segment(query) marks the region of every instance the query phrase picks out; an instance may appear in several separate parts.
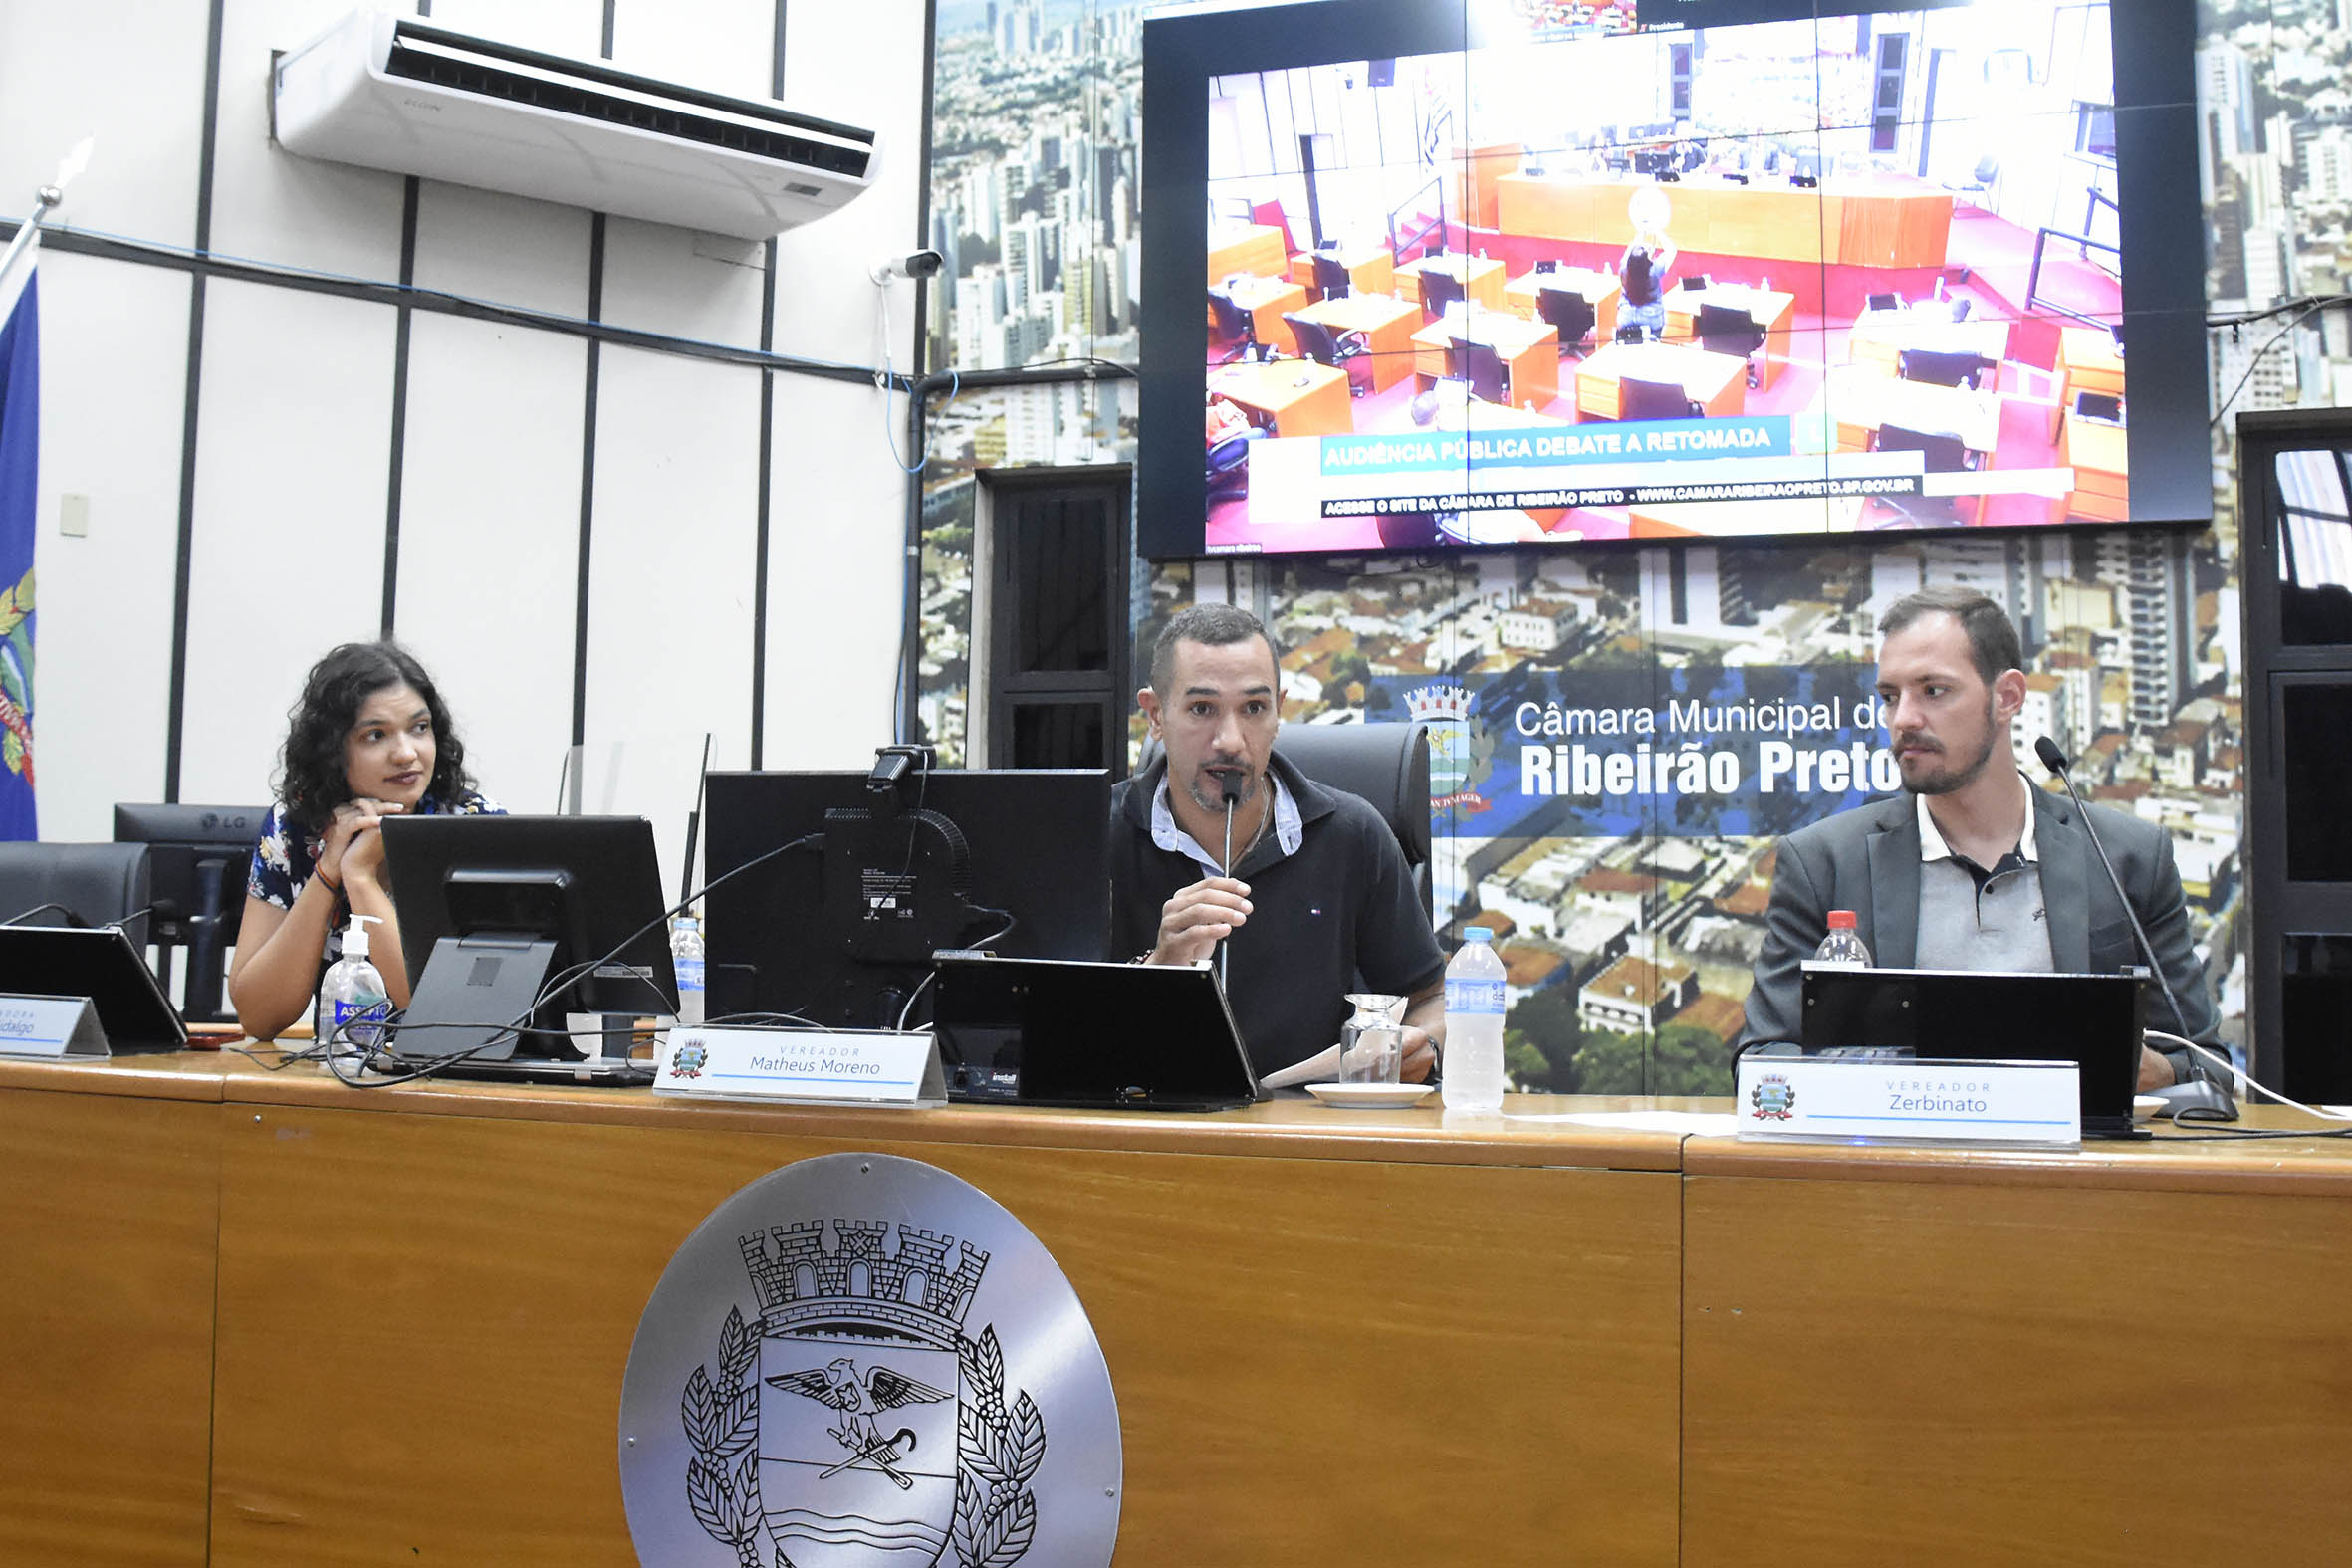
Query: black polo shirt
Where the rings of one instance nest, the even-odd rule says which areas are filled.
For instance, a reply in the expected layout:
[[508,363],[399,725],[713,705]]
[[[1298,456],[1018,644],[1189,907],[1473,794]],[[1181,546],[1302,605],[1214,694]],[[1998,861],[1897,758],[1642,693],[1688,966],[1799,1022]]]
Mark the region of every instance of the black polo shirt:
[[[1235,872],[1251,888],[1252,915],[1228,942],[1228,997],[1237,1024],[1261,1075],[1294,1063],[1334,1044],[1351,1010],[1343,997],[1361,992],[1409,996],[1439,982],[1446,964],[1395,836],[1374,808],[1359,797],[1312,783],[1279,754],[1271,762],[1300,811],[1302,838],[1298,851],[1284,857],[1271,830]],[[1113,789],[1110,855],[1113,895],[1112,954],[1147,953],[1156,943],[1161,910],[1168,899],[1207,874],[1189,854],[1157,848],[1150,835],[1151,807],[1166,767],[1164,760]]]

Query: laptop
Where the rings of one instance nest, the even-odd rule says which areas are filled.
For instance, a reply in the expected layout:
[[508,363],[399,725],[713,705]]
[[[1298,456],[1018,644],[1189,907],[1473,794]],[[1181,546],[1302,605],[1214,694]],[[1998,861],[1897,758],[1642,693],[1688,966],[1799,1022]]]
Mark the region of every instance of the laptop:
[[2082,974],[1859,968],[1806,962],[1802,965],[1800,1045],[1808,1054],[1828,1050],[1894,1049],[1925,1059],[2073,1061],[2078,1064],[2082,1123],[2086,1135],[2130,1135],[2142,1040],[2141,985],[2146,973]]
[[0,926],[0,994],[90,999],[113,1053],[176,1051],[186,1047],[186,1027],[137,949],[119,927],[83,928]]
[[951,1100],[1110,1109],[1201,1111],[1233,1108],[1265,1098],[1214,972],[1206,968],[1010,958],[958,952],[937,954],[934,1022]]

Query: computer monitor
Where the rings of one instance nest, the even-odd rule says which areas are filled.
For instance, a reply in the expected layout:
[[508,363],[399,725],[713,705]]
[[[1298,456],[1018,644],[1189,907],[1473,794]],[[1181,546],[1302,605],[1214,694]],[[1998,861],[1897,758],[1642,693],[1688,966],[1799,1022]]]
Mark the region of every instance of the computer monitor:
[[[935,950],[986,947],[1011,958],[1104,959],[1109,934],[1108,774],[1098,770],[953,771],[912,772],[885,789],[874,789],[865,773],[713,773],[707,782],[706,840],[709,1006],[713,1017],[742,1012],[785,1014],[828,1027],[896,1027],[917,994],[931,974]],[[719,878],[786,843],[800,846],[723,883]]]
[[[566,1013],[666,1014],[676,1011],[676,985],[662,918],[666,908],[651,827],[642,817],[426,815],[383,819],[385,858],[413,995],[398,1031],[398,1055],[413,1060],[457,1055],[478,1062],[524,1057],[578,1058],[563,1031]],[[595,964],[610,961],[551,991],[577,965]],[[512,1025],[519,1018],[548,1033],[515,1035]]]
[[157,950],[156,975],[167,995],[171,989],[173,947],[189,950],[182,1012],[189,1020],[226,1021],[231,1015],[222,1008],[226,954],[236,941],[244,905],[246,877],[269,809],[265,806],[231,806],[166,803],[118,803],[114,809],[113,841],[148,845],[150,895],[154,910],[148,933]]

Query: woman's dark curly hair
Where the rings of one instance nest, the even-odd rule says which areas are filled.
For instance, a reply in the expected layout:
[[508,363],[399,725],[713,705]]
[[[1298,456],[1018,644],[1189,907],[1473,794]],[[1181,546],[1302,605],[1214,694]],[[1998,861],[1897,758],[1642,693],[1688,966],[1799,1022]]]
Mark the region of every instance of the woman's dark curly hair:
[[282,751],[279,794],[288,819],[308,832],[322,835],[338,807],[353,798],[347,779],[346,742],[361,706],[371,694],[403,684],[418,692],[428,706],[437,755],[428,789],[442,804],[453,804],[473,789],[473,781],[464,768],[464,748],[437,688],[413,655],[393,641],[343,644],[330,651],[310,670],[301,696],[290,713],[290,729]]

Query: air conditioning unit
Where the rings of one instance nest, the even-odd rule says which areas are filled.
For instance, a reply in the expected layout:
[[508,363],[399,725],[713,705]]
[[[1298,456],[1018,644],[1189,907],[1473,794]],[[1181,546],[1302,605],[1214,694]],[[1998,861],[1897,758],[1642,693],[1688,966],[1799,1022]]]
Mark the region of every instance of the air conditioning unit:
[[413,20],[361,8],[307,45],[278,58],[273,69],[273,136],[281,146],[298,154],[399,172],[748,239],[763,239],[839,209],[872,183],[880,153],[876,133],[789,112],[779,105],[665,84],[614,69],[454,33]]

